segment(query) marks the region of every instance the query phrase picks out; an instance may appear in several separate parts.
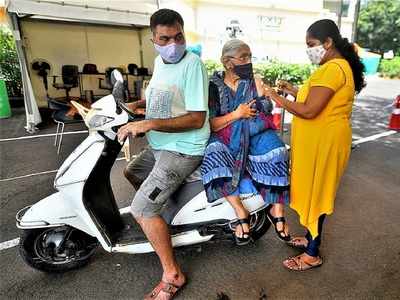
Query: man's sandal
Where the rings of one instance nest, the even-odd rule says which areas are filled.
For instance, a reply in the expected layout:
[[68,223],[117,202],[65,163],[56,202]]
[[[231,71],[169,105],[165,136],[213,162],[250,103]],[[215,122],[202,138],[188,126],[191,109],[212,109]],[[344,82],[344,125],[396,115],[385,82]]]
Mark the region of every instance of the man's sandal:
[[160,281],[160,283],[154,288],[152,292],[146,295],[144,299],[147,300],[151,300],[156,299],[158,295],[162,292],[166,293],[169,296],[165,299],[173,299],[176,294],[179,290],[183,288],[183,287],[186,283],[180,286],[177,286],[171,283],[166,282],[164,281]]
[[[270,213],[271,207],[272,209],[272,204],[269,204],[266,210],[268,219],[273,226],[275,230],[277,237],[282,241],[286,243],[290,241],[291,237],[290,238],[290,234],[286,235],[285,230],[285,226],[286,222],[285,217],[275,217]],[[278,222],[282,222],[282,229],[280,230],[278,230],[276,225]]]
[[250,224],[248,216],[247,218],[239,219],[231,225],[235,226],[233,228],[235,231],[237,226],[241,226],[242,231],[242,235],[241,237],[237,236],[236,231],[233,232],[234,239],[236,244],[240,246],[246,245],[251,242],[251,240],[250,231],[244,231],[243,225],[248,225],[249,229],[250,228]]
[[[323,263],[323,259],[319,256],[318,255],[319,260],[318,261],[314,263],[310,263],[303,260],[301,254],[297,256],[288,258],[283,262],[284,268],[285,266],[288,270],[295,271],[305,271],[310,269],[320,267]],[[292,263],[292,266],[288,266],[285,262],[290,263]]]

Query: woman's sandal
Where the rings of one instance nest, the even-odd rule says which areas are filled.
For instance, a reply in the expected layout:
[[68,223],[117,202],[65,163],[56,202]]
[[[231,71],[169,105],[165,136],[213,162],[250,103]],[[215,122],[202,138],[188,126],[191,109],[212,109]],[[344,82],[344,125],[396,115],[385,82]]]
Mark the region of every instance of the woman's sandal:
[[[270,213],[271,207],[272,209],[272,204],[271,204],[267,206],[266,210],[268,219],[273,226],[277,235],[278,238],[282,241],[286,243],[290,241],[291,239],[290,234],[286,235],[285,230],[285,226],[286,222],[285,217],[275,217]],[[278,230],[276,225],[278,222],[282,222],[282,226],[283,225],[281,230]]]
[[183,285],[179,286],[174,285],[174,284],[163,281],[159,281],[161,282],[153,289],[151,293],[147,294],[144,299],[149,300],[156,299],[158,295],[162,292],[168,294],[168,298],[166,299],[173,299],[179,290],[182,289],[186,282]]
[[291,239],[287,242],[287,245],[294,248],[299,249],[304,251],[307,247],[308,242],[307,240],[307,244],[302,243],[302,239],[307,239],[303,237],[295,237]]
[[234,227],[235,230],[237,225],[238,227],[240,224],[242,231],[242,237],[237,236],[236,231],[233,232],[234,240],[235,238],[235,243],[240,246],[246,245],[251,242],[251,240],[250,231],[244,231],[243,225],[245,224],[249,226],[250,229],[250,226],[249,217],[241,219],[239,219],[231,225],[235,226]]
[[[323,259],[319,256],[318,255],[319,260],[315,263],[311,263],[307,262],[302,259],[302,254],[300,254],[300,255],[286,259],[283,263],[283,264],[288,270],[295,271],[305,271],[310,269],[320,267],[323,263]],[[285,262],[290,263],[292,263],[292,266],[288,266]]]

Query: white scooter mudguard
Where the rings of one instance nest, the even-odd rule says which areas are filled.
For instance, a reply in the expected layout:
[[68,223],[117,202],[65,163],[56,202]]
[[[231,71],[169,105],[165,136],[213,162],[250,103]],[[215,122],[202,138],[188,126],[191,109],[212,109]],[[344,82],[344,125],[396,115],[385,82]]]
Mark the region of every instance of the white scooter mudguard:
[[17,228],[24,229],[42,228],[66,225],[71,226],[98,238],[103,247],[110,250],[110,245],[106,242],[89,215],[83,204],[82,199],[84,185],[100,156],[104,147],[104,139],[97,133],[91,133],[76,149],[65,161],[57,173],[54,183],[55,188],[60,191],[43,199],[35,204],[20,211],[17,215]]

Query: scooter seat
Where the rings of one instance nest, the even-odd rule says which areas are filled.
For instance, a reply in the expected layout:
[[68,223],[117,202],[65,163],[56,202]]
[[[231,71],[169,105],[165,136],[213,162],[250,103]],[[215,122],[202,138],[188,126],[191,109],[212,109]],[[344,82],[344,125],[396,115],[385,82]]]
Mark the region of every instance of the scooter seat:
[[184,182],[187,183],[195,182],[196,181],[200,181],[202,180],[201,171],[201,164],[195,171],[186,178]]

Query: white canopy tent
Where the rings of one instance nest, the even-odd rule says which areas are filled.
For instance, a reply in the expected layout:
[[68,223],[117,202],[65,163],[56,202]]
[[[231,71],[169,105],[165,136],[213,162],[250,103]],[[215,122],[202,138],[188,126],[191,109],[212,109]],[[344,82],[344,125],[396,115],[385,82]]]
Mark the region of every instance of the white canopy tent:
[[71,0],[67,1],[53,0],[7,0],[5,6],[16,42],[16,46],[20,63],[23,84],[26,115],[26,128],[28,132],[33,133],[37,130],[36,125],[42,121],[39,112],[37,103],[33,91],[23,42],[21,36],[20,19],[25,18],[39,19],[59,21],[121,26],[126,26],[145,27],[149,26],[149,20],[151,15],[159,6],[159,1],[153,0],[132,0],[128,1],[112,0]]

